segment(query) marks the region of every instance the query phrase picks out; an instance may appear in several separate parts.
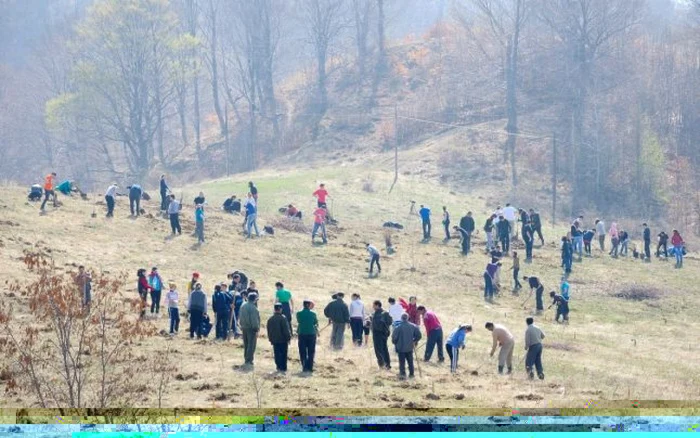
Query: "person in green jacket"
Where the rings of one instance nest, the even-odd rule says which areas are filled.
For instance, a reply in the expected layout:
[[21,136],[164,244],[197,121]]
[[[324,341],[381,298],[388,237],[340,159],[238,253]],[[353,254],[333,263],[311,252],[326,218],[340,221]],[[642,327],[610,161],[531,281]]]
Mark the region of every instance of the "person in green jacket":
[[272,345],[277,372],[284,373],[287,371],[288,345],[291,339],[291,334],[290,325],[286,317],[283,313],[283,307],[281,303],[274,303],[274,314],[267,320],[267,331],[268,339]]
[[313,303],[311,300],[303,300],[303,309],[296,314],[297,321],[298,325],[297,330],[300,359],[302,366],[303,373],[313,373],[313,368],[316,342],[318,331],[318,320],[315,312],[311,310]]
[[342,350],[344,345],[344,333],[346,325],[350,323],[350,316],[348,307],[343,300],[344,295],[341,291],[333,295],[333,300],[324,308],[324,314],[332,323],[332,331],[330,343],[331,347],[335,350]]
[[245,367],[253,367],[254,363],[254,355],[256,348],[257,336],[260,329],[260,315],[257,306],[257,294],[251,293],[247,297],[247,302],[242,305],[239,314],[239,323],[243,335]]

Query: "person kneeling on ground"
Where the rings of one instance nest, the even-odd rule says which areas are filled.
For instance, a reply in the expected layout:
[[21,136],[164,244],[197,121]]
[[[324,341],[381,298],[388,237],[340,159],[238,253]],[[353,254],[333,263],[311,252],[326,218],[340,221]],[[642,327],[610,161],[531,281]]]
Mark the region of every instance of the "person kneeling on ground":
[[233,195],[224,202],[222,207],[225,212],[235,214],[240,214],[241,210],[241,202],[237,199],[235,195]]
[[293,204],[289,204],[285,212],[286,216],[290,218],[302,219],[302,212],[296,208]]
[[35,184],[31,186],[30,191],[28,195],[28,200],[31,201],[35,202],[40,201],[43,195],[43,190],[40,184]]

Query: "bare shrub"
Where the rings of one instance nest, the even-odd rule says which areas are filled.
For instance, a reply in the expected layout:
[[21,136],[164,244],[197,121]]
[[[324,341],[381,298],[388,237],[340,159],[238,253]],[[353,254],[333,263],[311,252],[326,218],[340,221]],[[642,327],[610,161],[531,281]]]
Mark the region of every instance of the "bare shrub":
[[292,218],[285,216],[281,217],[276,217],[268,221],[274,228],[294,232],[305,234],[309,234],[311,231],[304,223],[302,220],[296,218]]

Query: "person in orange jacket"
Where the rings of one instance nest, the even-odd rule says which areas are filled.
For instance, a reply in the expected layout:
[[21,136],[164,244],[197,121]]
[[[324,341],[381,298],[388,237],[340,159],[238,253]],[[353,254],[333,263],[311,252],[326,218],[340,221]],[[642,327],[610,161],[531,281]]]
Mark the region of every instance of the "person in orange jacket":
[[55,193],[55,180],[57,175],[54,171],[45,177],[44,188],[44,193],[45,197],[43,203],[42,201],[41,210],[43,211],[45,210],[45,206],[50,196],[52,197],[53,201],[53,206],[56,207],[57,205],[57,201]]

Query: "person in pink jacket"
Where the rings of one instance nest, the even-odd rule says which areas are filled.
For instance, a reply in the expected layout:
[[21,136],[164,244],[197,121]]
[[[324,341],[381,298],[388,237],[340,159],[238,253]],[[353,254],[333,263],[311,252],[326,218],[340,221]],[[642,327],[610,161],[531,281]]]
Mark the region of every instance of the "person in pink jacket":
[[611,226],[608,233],[611,239],[612,248],[609,253],[612,257],[617,258],[618,254],[618,249],[620,241],[619,238],[619,234],[616,223],[612,222]]
[[683,252],[684,242],[681,236],[678,231],[674,229],[672,234],[671,241],[674,249],[674,253],[676,258],[676,264],[675,268],[678,269],[682,268],[683,262]]

